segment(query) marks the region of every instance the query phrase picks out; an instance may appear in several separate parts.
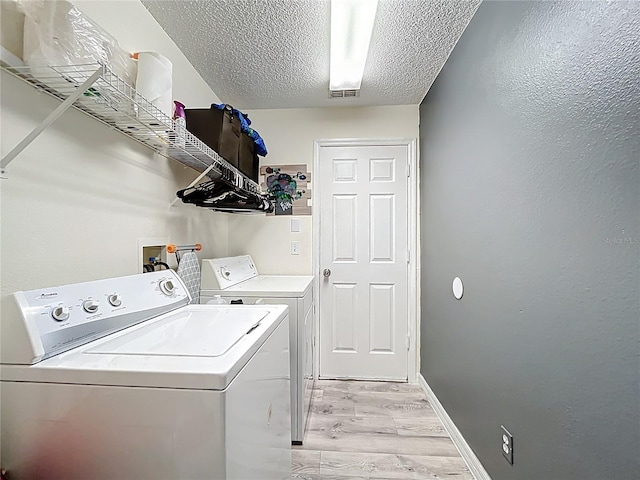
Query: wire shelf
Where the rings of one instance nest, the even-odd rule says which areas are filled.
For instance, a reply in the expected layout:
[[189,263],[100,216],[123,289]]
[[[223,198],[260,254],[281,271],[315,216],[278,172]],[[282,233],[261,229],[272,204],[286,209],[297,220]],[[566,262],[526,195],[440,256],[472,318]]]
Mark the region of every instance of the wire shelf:
[[213,179],[223,178],[240,188],[256,194],[261,194],[260,186],[226,161],[216,152],[175,122],[147,100],[106,66],[97,64],[65,66],[19,67],[1,66],[2,70],[11,74],[54,97],[63,100],[77,92],[79,87],[99,69],[101,73],[96,81],[73,103],[73,107],[104,123],[147,146],[159,154],[173,159],[200,172],[214,165],[207,175]]

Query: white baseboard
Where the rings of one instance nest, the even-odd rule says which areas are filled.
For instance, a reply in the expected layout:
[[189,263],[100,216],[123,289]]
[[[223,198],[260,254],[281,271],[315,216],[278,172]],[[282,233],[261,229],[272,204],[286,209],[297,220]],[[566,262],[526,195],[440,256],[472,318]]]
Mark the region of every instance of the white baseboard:
[[448,414],[422,375],[418,373],[418,383],[425,393],[429,402],[440,419],[466,464],[476,480],[491,480],[491,478]]

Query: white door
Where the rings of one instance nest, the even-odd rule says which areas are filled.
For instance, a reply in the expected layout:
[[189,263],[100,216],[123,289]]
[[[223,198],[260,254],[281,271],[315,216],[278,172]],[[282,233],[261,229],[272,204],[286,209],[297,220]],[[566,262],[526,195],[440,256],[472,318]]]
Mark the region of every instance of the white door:
[[320,271],[319,304],[320,311],[319,344],[320,366],[320,378],[347,378],[407,380],[408,358],[408,218],[408,145],[328,146],[320,145],[318,167],[315,182],[319,182],[320,235],[319,258]]

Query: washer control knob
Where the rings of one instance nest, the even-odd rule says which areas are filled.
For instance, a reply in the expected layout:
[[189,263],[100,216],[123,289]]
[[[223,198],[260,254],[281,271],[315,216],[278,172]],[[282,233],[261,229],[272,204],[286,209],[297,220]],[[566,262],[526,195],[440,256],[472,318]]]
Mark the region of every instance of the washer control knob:
[[61,306],[56,307],[52,310],[51,315],[54,320],[59,321],[64,321],[68,319],[69,317],[69,308],[61,305]]
[[171,279],[166,279],[168,280],[163,280],[159,283],[160,289],[162,293],[168,296],[172,296],[175,292],[175,285]]
[[85,312],[92,314],[93,313],[97,312],[97,311],[99,307],[99,302],[96,300],[85,300],[82,305]]
[[117,307],[121,306],[122,302],[121,298],[119,294],[112,294],[108,296],[108,301],[113,307]]

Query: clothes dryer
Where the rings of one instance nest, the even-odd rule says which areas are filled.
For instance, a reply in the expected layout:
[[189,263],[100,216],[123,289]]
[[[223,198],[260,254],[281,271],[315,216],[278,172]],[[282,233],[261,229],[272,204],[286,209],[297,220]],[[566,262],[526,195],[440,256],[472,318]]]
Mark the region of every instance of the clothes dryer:
[[218,296],[230,303],[255,304],[281,304],[289,306],[291,393],[291,440],[293,444],[302,444],[310,407],[312,390],[314,385],[313,358],[313,321],[314,315],[313,276],[273,275],[260,275],[250,255],[202,260],[200,303],[206,303],[213,300]]

